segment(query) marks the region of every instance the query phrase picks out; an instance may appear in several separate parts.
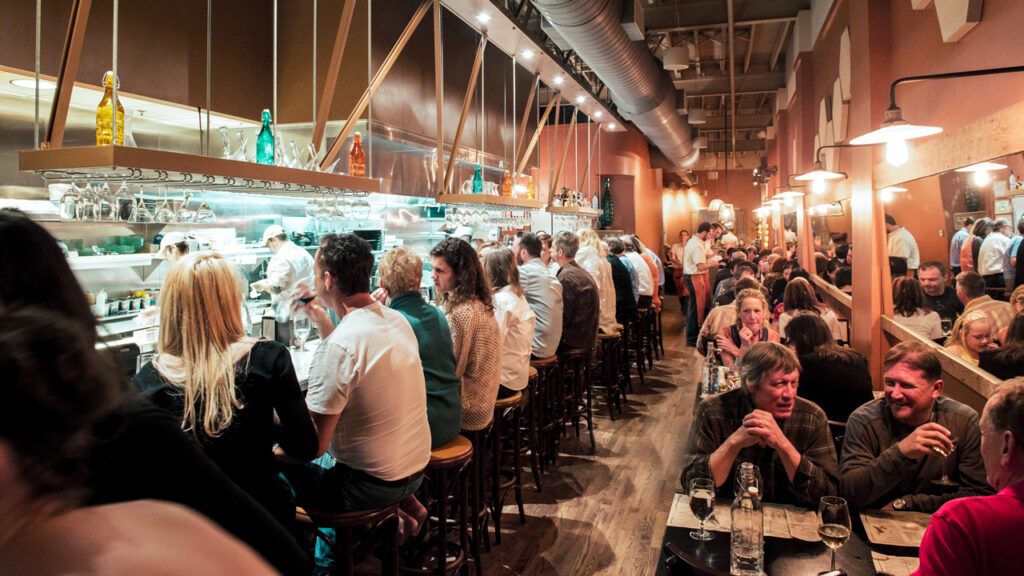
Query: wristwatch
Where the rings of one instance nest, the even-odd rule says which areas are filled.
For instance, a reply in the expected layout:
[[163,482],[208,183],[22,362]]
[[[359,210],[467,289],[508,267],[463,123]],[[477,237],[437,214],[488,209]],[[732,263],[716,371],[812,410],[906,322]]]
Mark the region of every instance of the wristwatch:
[[898,510],[905,510],[907,507],[907,503],[902,497],[894,500],[892,504],[893,509]]

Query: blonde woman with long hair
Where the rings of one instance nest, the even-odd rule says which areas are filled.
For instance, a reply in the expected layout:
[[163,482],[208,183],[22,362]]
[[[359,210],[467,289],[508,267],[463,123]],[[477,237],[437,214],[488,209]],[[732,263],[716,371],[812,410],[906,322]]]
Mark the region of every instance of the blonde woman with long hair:
[[[185,257],[171,268],[162,287],[160,303],[160,327],[156,356],[134,378],[145,396],[180,420],[182,428],[194,436],[211,459],[235,482],[287,527],[294,519],[294,505],[289,488],[279,479],[273,449],[275,441],[293,458],[308,459],[315,458],[319,440],[302,396],[288,349],[275,341],[247,338],[240,314],[241,298],[231,265],[216,254],[194,254]],[[275,433],[274,419],[275,411],[281,422],[280,436]]]
[[595,231],[585,227],[578,232],[579,242],[579,248],[575,257],[576,262],[593,277],[598,287],[600,308],[599,323],[599,328],[602,333],[610,333],[615,332],[616,324],[616,298],[612,268],[607,258],[599,237]]

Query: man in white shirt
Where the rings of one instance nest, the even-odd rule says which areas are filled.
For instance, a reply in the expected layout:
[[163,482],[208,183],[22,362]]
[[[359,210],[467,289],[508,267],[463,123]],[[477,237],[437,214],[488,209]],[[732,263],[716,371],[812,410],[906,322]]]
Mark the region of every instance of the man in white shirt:
[[907,261],[907,271],[906,275],[909,277],[915,277],[920,264],[920,257],[917,243],[913,236],[904,227],[898,226],[894,218],[890,214],[885,214],[885,224],[888,235],[888,256],[901,257]]
[[[323,338],[312,359],[306,401],[320,440],[319,453],[329,452],[337,463],[328,470],[312,463],[288,474],[300,504],[323,510],[340,511],[365,510],[401,502],[415,492],[422,480],[422,471],[430,460],[431,442],[426,409],[426,390],[416,337],[404,315],[370,298],[369,281],[374,259],[368,242],[354,235],[330,235],[324,238],[314,260],[317,298],[304,308]],[[335,327],[322,305],[332,309],[341,320]]]
[[978,273],[984,278],[987,287],[1001,287],[1005,286],[1003,273],[1004,269],[1004,258],[1007,250],[1012,242],[1005,234],[1008,224],[1005,220],[999,219],[994,222],[992,232],[986,236],[979,251],[977,266]]
[[532,345],[532,355],[536,358],[546,358],[554,356],[561,340],[563,315],[562,286],[555,277],[548,273],[548,269],[541,260],[542,243],[538,235],[531,232],[520,232],[512,246],[519,265],[520,280],[526,300],[536,317],[534,335]]
[[627,259],[636,271],[638,279],[638,292],[639,296],[637,302],[638,308],[643,308],[651,306],[656,288],[656,282],[649,267],[637,251],[632,241],[632,237],[627,235],[621,238],[625,248],[625,252],[623,256]]
[[689,232],[686,230],[680,230],[679,235],[679,242],[672,245],[669,254],[673,269],[673,275],[677,293],[680,299],[681,309],[684,313],[688,308],[685,279],[683,275],[683,261],[685,257],[685,246],[689,239]]
[[707,248],[705,242],[711,231],[711,224],[703,221],[698,228],[697,232],[686,245],[683,263],[683,273],[690,296],[689,309],[687,313],[686,338],[688,346],[696,346],[699,327],[703,324],[705,307],[708,293],[707,270]]
[[261,243],[266,245],[273,255],[268,263],[265,278],[249,285],[255,290],[270,292],[276,302],[280,294],[287,294],[292,292],[300,283],[311,287],[314,283],[314,260],[305,249],[296,245],[290,241],[283,227],[274,224],[264,231]]

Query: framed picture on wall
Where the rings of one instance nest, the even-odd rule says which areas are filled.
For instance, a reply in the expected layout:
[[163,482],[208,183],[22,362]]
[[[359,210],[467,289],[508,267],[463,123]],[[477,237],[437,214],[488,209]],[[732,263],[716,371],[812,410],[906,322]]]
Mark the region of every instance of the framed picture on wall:
[[954,230],[958,230],[963,227],[966,219],[970,217],[975,220],[989,216],[988,211],[976,211],[972,212],[966,212],[954,213],[953,220]]
[[997,216],[1009,214],[1012,214],[1012,207],[1010,199],[996,199],[994,202],[994,211]]

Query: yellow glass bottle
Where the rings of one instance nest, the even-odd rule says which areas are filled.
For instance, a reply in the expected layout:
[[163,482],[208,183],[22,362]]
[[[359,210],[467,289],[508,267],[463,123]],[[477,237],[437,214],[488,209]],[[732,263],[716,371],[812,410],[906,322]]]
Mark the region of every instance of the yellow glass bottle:
[[536,189],[535,189],[532,176],[530,176],[528,182],[527,195],[527,199],[532,200],[536,200]]
[[[112,107],[114,79],[112,71],[107,71],[103,78],[104,94],[97,108],[96,123],[96,141],[98,146],[112,144],[113,105]],[[116,145],[124,145],[124,109],[119,99],[116,103],[117,123]]]

